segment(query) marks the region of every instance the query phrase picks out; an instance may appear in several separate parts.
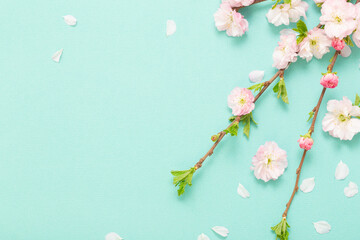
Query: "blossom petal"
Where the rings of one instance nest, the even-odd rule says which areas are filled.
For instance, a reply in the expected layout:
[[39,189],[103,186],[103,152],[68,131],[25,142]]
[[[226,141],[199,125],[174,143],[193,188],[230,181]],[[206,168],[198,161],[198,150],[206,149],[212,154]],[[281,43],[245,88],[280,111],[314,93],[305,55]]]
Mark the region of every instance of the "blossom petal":
[[341,52],[340,55],[343,57],[349,57],[351,54],[351,50],[349,46],[347,45],[345,45],[345,46]]
[[65,15],[67,16],[63,16],[64,20],[66,24],[71,26],[75,26],[77,22],[77,20],[74,16],[70,15]]
[[176,23],[172,20],[167,20],[167,26],[166,35],[169,36],[173,35],[176,31]]
[[313,191],[313,190],[315,186],[315,182],[314,177],[312,178],[308,178],[303,180],[301,185],[300,186],[301,191],[305,192],[303,193],[308,193],[312,191]]
[[358,193],[358,187],[356,183],[350,181],[348,187],[345,187],[344,192],[345,196],[349,198],[352,197]]
[[114,232],[112,232],[110,233],[105,236],[105,240],[121,240],[124,238],[122,238],[117,234]]
[[61,49],[59,50],[53,54],[52,59],[54,61],[58,63],[60,60],[61,56],[63,52],[63,49]]
[[336,180],[341,180],[345,179],[348,175],[349,173],[349,169],[347,165],[341,161],[340,161],[338,165],[337,166],[335,173],[335,176]]
[[331,227],[329,223],[325,221],[318,221],[313,223],[316,230],[319,234],[323,234],[328,233],[331,229]]
[[249,77],[250,81],[254,83],[256,83],[262,81],[264,77],[264,71],[256,70],[251,72],[250,71]]
[[213,231],[223,237],[227,237],[229,233],[229,230],[226,228],[222,226],[216,226],[212,228]]
[[243,185],[239,183],[239,185],[237,191],[240,196],[244,198],[249,198],[250,196],[249,192],[247,191]]
[[197,240],[210,240],[210,238],[206,235],[203,233],[199,235]]

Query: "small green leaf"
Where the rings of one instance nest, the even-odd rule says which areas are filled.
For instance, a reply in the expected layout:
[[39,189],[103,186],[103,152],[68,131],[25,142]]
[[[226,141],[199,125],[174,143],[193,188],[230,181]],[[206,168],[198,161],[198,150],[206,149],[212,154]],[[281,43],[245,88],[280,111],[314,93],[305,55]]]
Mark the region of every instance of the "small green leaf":
[[360,97],[357,93],[356,95],[355,102],[355,106],[360,106]]
[[307,34],[308,30],[306,24],[301,20],[300,19],[297,23],[297,28],[299,31],[299,33]]
[[250,132],[251,122],[253,122],[256,126],[257,124],[254,119],[252,113],[249,113],[249,114],[242,116],[241,120],[240,120],[243,124],[244,125],[243,132],[247,137],[248,138],[249,138]]
[[187,185],[192,186],[192,178],[195,171],[195,168],[193,167],[187,170],[177,171],[171,171],[171,173],[174,177],[173,178],[173,183],[174,185],[179,187],[178,192],[178,196],[182,195],[185,191],[186,184]]
[[277,98],[278,98],[282,97],[280,98],[284,101],[283,102],[288,104],[289,103],[288,98],[287,90],[286,87],[285,82],[283,78],[281,78],[279,82],[274,86],[273,90],[276,94],[277,92]]
[[350,46],[353,47],[354,47],[354,45],[349,35],[345,38],[344,39],[345,43]]
[[300,34],[299,36],[298,34],[296,41],[298,45],[305,39],[307,35]]
[[229,119],[230,122],[233,122],[236,118],[236,116],[231,116]]
[[230,133],[232,137],[233,136],[237,136],[238,131],[239,127],[239,123],[237,122],[235,122],[235,123],[231,125],[231,126],[224,130],[224,131],[226,134]]
[[312,119],[314,115],[314,111],[310,111],[312,112],[309,112],[309,117],[307,121],[308,122]]
[[290,4],[291,2],[291,0],[284,0],[285,5],[286,4]]
[[283,240],[288,240],[289,235],[288,228],[290,228],[289,224],[287,222],[286,218],[283,218],[281,222],[275,226],[270,228],[274,231],[274,232],[276,235],[276,240],[278,239]]
[[254,93],[258,92],[256,91],[261,91],[264,86],[264,83],[257,83],[259,84],[255,84],[248,88],[250,90],[254,90]]

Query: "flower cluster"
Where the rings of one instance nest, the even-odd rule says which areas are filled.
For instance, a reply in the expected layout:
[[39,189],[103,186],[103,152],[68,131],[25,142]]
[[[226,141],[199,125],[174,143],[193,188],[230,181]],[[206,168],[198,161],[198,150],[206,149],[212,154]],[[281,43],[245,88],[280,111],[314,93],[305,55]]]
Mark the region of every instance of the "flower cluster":
[[[360,48],[360,3],[354,4],[345,0],[328,0],[322,2],[320,21],[321,27],[318,26],[308,31],[306,24],[297,18],[297,27],[293,33],[287,33],[285,38],[282,32],[280,39],[279,46],[275,48],[273,56],[274,63],[273,66],[279,69],[283,69],[290,63],[296,61],[297,57],[310,61],[314,57],[320,60],[326,53],[330,52],[330,47],[332,47],[337,51],[341,51],[342,57],[347,57],[351,54],[351,50],[348,45],[352,46],[352,42],[350,38],[351,33],[355,44]],[[276,24],[274,25],[288,24],[290,18],[285,14],[289,12],[289,9],[294,8],[295,4],[301,4],[293,0],[289,3],[279,4],[267,14],[269,22]],[[298,11],[302,13],[305,8],[305,3],[302,7],[297,7]],[[284,38],[293,40],[291,41],[284,41]],[[295,44],[294,38],[296,38],[297,47]]]
[[268,21],[276,26],[283,25],[289,25],[290,22],[298,22],[302,16],[306,19],[306,12],[308,9],[308,5],[306,2],[299,0],[284,0],[284,4],[279,4],[280,1],[278,0],[274,6],[269,11],[266,15]]

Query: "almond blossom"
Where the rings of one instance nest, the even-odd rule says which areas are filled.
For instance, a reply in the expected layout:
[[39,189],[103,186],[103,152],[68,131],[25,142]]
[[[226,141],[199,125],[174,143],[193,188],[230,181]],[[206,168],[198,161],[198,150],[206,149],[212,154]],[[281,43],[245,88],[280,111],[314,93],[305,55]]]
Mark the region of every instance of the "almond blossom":
[[337,75],[334,73],[327,73],[321,78],[320,83],[324,88],[333,88],[337,87],[339,79]]
[[329,133],[332,136],[341,140],[352,140],[352,139],[356,133],[360,132],[360,119],[354,118],[352,117],[360,117],[360,108],[357,106],[353,106],[352,102],[346,97],[343,97],[343,100],[337,101],[339,100],[330,100],[327,105],[327,110],[329,111],[325,116],[322,122],[322,126],[324,131]]
[[228,105],[232,110],[232,114],[238,116],[242,116],[247,114],[253,111],[255,107],[254,101],[254,97],[252,93],[249,89],[245,88],[235,87],[237,88],[233,89],[228,97]]
[[248,21],[239,13],[232,9],[232,8],[229,2],[223,2],[218,10],[214,15],[215,23],[216,26],[219,31],[226,31],[227,35],[230,36],[235,37],[242,36],[248,29]]
[[221,2],[229,2],[231,6],[231,7],[235,7],[248,6],[254,3],[255,0],[224,0]]
[[278,47],[275,48],[273,55],[273,67],[275,67],[278,69],[285,69],[288,65],[290,62],[294,62],[297,60],[297,56],[298,46],[296,42],[296,36],[295,32],[286,30],[283,30],[279,33],[281,34],[280,38],[280,42],[278,42]]
[[261,179],[266,182],[270,180],[275,180],[284,173],[285,169],[288,165],[286,152],[282,149],[278,147],[278,145],[274,142],[266,142],[265,145],[260,146],[255,156],[253,157],[252,162],[253,165],[250,170],[254,170],[254,174],[257,179]]
[[328,53],[330,51],[329,48],[330,47],[332,42],[330,38],[326,35],[323,29],[315,28],[309,31],[307,36],[300,44],[299,58],[300,57],[307,60],[305,61],[310,61],[314,55],[318,60],[322,58],[324,54]]
[[328,0],[322,5],[321,12],[322,16],[320,18],[320,24],[325,25],[324,29],[326,34],[331,38],[335,37],[342,39],[351,34],[355,30],[356,26],[356,22],[354,16],[356,16],[356,10],[355,5],[344,0]]
[[356,46],[360,48],[360,3],[358,3],[355,5],[356,11],[356,22],[357,24],[356,29],[352,36],[353,40],[356,45]]
[[304,17],[306,20],[306,12],[308,9],[308,5],[306,2],[299,0],[292,0],[291,3],[278,4],[274,7],[270,9],[266,16],[269,22],[277,26],[284,24],[285,25],[289,25],[290,22],[296,22],[300,20],[300,17]]

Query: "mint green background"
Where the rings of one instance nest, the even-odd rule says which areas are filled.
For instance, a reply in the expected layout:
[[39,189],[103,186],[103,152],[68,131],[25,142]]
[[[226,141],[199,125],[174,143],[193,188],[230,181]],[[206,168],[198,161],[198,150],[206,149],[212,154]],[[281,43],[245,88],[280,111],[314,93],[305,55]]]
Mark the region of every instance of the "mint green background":
[[[17,1],[3,0],[0,4],[1,43],[0,66],[0,223],[0,240],[101,240],[109,232],[114,231],[126,239],[160,239],[183,240],[196,239],[201,232],[213,239],[220,239],[209,229],[215,225],[225,226],[231,231],[228,240],[247,239],[275,239],[269,227],[278,223],[294,184],[296,169],[302,153],[296,141],[308,129],[307,114],[315,105],[321,90],[319,83],[320,73],[326,70],[330,54],[320,61],[314,60],[307,64],[302,59],[291,66],[285,75],[290,101],[289,107],[283,104],[268,90],[256,105],[254,116],[259,123],[258,127],[252,128],[250,141],[243,136],[234,138],[226,137],[214,154],[194,178],[193,185],[182,198],[178,198],[170,174],[171,169],[185,169],[191,167],[211,146],[210,136],[226,126],[230,111],[227,107],[227,95],[236,86],[249,87],[248,72],[256,69],[265,70],[267,79],[273,75],[272,52],[279,38],[280,29],[268,24],[265,15],[272,3],[263,3],[241,11],[250,22],[250,31],[243,38],[228,38],[225,33],[216,31],[212,16],[220,2],[216,0],[119,1],[53,0]],[[356,92],[360,92],[359,49],[354,49],[353,55],[346,59],[340,58],[335,67],[340,77],[339,87],[326,93],[314,136],[315,144],[305,161],[301,179],[315,176],[316,186],[311,194],[298,193],[289,212],[292,240],[315,239],[337,240],[341,238],[356,240],[360,234],[358,219],[360,211],[359,195],[349,199],[344,196],[343,190],[350,180],[360,185],[360,135],[356,136],[351,142],[342,142],[321,131],[321,122],[325,112],[325,104],[329,99],[354,98]],[[251,159],[261,144],[273,140],[288,153],[289,167],[279,181],[266,183],[256,180],[250,169]],[[335,167],[341,159],[350,166],[350,174],[345,181],[334,181]],[[311,222],[326,220],[333,226],[331,232],[325,235],[317,235]],[[317,26],[319,11],[310,0],[308,26]],[[167,38],[165,34],[166,19],[174,19],[179,27],[174,35]],[[236,192],[239,181],[252,193],[250,199],[242,199]],[[68,14],[74,15],[79,21],[76,27],[67,26],[61,17]],[[52,53],[64,47],[63,57],[58,65],[51,60]]]

